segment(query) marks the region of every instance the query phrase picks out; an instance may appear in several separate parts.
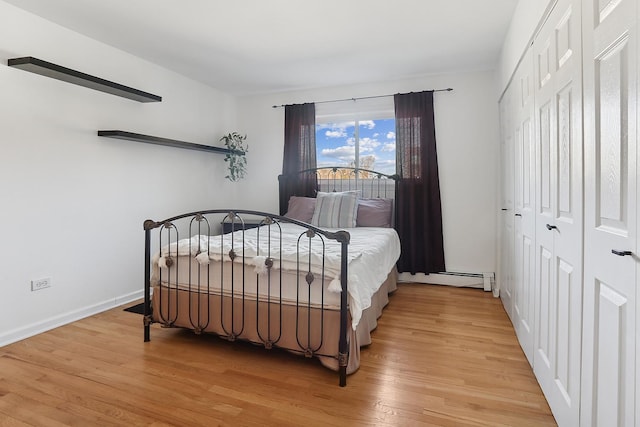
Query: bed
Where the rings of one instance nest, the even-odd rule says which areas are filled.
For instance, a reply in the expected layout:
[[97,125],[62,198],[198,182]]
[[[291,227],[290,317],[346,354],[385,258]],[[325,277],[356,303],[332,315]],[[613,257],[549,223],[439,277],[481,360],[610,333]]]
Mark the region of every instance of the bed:
[[[276,347],[318,359],[325,366],[338,372],[340,386],[346,385],[346,377],[360,367],[360,347],[371,344],[371,332],[388,301],[388,295],[396,289],[396,262],[400,253],[399,238],[392,226],[393,201],[387,190],[395,187],[393,176],[350,168],[345,172],[331,167],[328,172],[322,168],[313,171],[317,178],[317,194],[313,197],[291,195],[284,216],[249,210],[219,209],[187,213],[160,221],[145,220],[145,276],[144,339],[149,342],[151,325],[156,322],[165,327],[187,328],[197,333],[212,333],[230,341],[245,340],[269,349]],[[342,174],[342,178],[327,178],[332,172]],[[280,176],[281,189],[283,180],[298,178]]]

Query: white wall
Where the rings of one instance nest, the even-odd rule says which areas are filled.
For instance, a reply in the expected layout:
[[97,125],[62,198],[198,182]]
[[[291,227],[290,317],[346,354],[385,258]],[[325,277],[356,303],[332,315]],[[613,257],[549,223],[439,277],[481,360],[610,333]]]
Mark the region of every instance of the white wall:
[[[125,302],[141,295],[143,279],[143,219],[158,219],[188,211],[210,208],[235,207],[277,212],[277,175],[281,173],[284,111],[271,105],[397,93],[453,86],[454,91],[435,94],[436,122],[444,220],[445,254],[448,271],[495,272],[498,145],[498,123],[496,73],[487,71],[424,76],[408,80],[236,98],[34,16],[0,0],[0,123],[2,150],[0,157],[0,216],[4,244],[0,246],[0,285],[4,294],[0,300],[0,345]],[[249,134],[248,178],[236,184],[223,180],[226,173],[222,155],[96,137],[97,129],[120,129],[217,146],[220,135],[235,130]],[[162,103],[144,104],[7,67],[7,58],[33,56],[162,96]],[[53,287],[31,293],[30,280],[50,276]]]
[[[233,205],[235,185],[224,180],[226,170],[222,155],[97,137],[97,129],[118,129],[219,146],[220,135],[235,129],[235,98],[53,24],[0,1],[0,185],[2,237],[0,247],[0,346],[47,328],[116,305],[141,294],[143,284],[143,219],[158,219],[188,211]],[[162,96],[163,103],[144,104],[8,67],[7,58],[33,56]],[[30,279],[52,278],[52,288],[30,292]]]
[[496,234],[497,179],[499,140],[498,111],[496,97],[495,74],[492,70],[476,72],[426,76],[409,80],[343,87],[339,87],[239,98],[239,130],[248,134],[250,149],[248,180],[239,186],[245,197],[244,204],[269,211],[277,212],[277,177],[282,167],[284,123],[284,108],[272,109],[272,105],[297,103],[378,95],[451,87],[455,91],[435,93],[435,118],[444,223],[445,254],[447,270],[469,272],[494,272],[496,268]]
[[528,44],[531,42],[533,35],[545,13],[556,0],[519,0],[513,15],[508,32],[505,38],[502,49],[498,67],[498,89],[499,93],[503,92],[507,86],[512,75],[516,68],[518,63]]

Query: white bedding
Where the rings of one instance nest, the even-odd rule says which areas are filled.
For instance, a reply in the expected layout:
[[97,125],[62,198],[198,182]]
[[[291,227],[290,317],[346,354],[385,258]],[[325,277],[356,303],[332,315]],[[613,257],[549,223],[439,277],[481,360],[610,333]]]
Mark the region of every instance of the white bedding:
[[[244,255],[242,251],[242,231],[219,236],[210,236],[196,235],[189,239],[184,239],[163,248],[161,254],[154,255],[153,266],[165,267],[167,255],[193,256],[202,265],[214,260],[229,260],[229,252],[233,247],[237,255],[235,262],[243,262],[256,266],[257,274],[263,268],[265,257],[269,255],[274,261],[274,268],[279,268],[285,271],[297,271],[297,261],[298,253],[306,254],[301,263],[301,269],[307,269],[309,240],[304,234],[307,229],[291,223],[281,223],[268,227],[261,227],[244,231]],[[348,291],[353,330],[358,325],[363,311],[371,305],[371,297],[385,280],[399,258],[400,252],[400,240],[394,229],[388,228],[360,227],[347,229],[351,237],[348,247]],[[340,292],[339,282],[341,247],[339,243],[323,236],[324,242],[324,273],[332,282],[328,290]],[[312,272],[321,273],[322,249],[321,240],[317,236],[311,241]],[[271,239],[271,254],[267,253],[267,239]],[[282,250],[280,251],[280,238],[282,238]],[[336,229],[329,229],[326,231],[339,231]]]

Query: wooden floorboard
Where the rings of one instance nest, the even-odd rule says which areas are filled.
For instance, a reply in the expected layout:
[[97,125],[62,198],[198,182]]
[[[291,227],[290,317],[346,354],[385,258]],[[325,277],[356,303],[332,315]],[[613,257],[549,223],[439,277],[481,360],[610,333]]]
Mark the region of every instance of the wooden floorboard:
[[0,426],[216,426],[312,425],[343,426],[357,425],[384,426],[542,426],[556,424],[530,367],[518,344],[511,324],[499,300],[481,290],[431,285],[400,284],[373,333],[373,343],[361,352],[361,368],[348,378],[348,386],[340,389],[336,375],[316,362],[278,350],[268,351],[248,344],[227,342],[212,336],[198,336],[190,332],[153,326],[151,343],[142,343],[142,316],[117,308],[13,344],[0,348]]

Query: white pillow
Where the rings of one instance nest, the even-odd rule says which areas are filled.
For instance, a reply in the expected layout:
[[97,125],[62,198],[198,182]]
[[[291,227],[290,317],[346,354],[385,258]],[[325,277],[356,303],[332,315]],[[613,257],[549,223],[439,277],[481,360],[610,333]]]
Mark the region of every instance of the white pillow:
[[317,192],[316,204],[311,224],[319,227],[338,228],[352,228],[356,226],[357,206],[357,192],[331,192],[331,193]]

